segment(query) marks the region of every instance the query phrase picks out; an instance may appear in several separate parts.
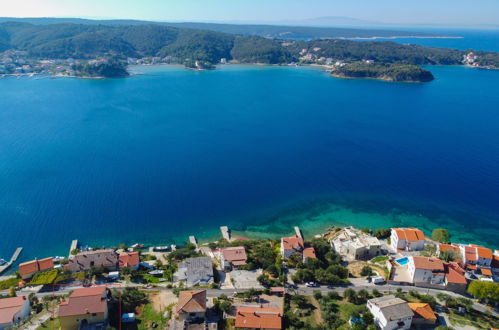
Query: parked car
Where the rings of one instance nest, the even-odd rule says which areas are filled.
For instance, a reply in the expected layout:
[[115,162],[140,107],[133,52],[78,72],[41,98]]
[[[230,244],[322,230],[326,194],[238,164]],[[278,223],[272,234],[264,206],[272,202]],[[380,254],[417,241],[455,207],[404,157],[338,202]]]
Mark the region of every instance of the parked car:
[[308,287],[316,287],[318,286],[317,283],[313,282],[308,282],[304,284]]
[[385,283],[385,279],[383,277],[379,276],[374,276],[376,277],[372,277],[372,283],[375,284],[383,284]]

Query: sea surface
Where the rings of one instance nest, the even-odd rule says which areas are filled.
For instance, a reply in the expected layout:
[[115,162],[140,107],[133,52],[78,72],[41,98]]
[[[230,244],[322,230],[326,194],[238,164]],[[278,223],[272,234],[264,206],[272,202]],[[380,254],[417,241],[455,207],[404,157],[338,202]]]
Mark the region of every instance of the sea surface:
[[499,71],[445,66],[430,67],[437,80],[423,84],[391,83],[383,81],[336,79],[317,68],[226,65],[214,71],[195,72],[175,66],[134,67],[135,76],[126,79],[0,78],[0,256],[8,259],[17,246],[25,247],[19,261],[54,255],[67,255],[72,238],[90,246],[115,246],[121,243],[169,244],[185,242],[191,233],[202,239],[219,237],[219,225],[229,225],[240,236],[276,237],[292,233],[294,225],[300,225],[308,236],[333,225],[352,225],[363,227],[417,226],[429,234],[436,227],[448,227],[456,241],[484,244],[499,249]]

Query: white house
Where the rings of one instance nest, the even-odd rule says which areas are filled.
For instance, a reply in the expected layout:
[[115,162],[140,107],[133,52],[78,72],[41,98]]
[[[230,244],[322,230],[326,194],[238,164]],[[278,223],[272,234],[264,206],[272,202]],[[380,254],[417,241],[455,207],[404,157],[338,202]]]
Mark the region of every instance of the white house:
[[29,300],[27,296],[20,296],[16,297],[0,299],[0,330],[5,329],[19,323],[27,317],[28,317],[31,311]]
[[392,228],[391,231],[390,244],[391,248],[395,251],[401,250],[410,251],[418,251],[424,249],[425,239],[424,233],[420,230],[416,228]]
[[443,262],[440,259],[432,257],[414,256],[410,256],[408,263],[408,271],[413,283],[418,284],[423,284],[444,285],[445,279],[445,270]]
[[407,302],[390,294],[389,296],[385,296],[368,300],[367,307],[374,317],[374,324],[383,330],[402,329],[410,329],[414,314]]

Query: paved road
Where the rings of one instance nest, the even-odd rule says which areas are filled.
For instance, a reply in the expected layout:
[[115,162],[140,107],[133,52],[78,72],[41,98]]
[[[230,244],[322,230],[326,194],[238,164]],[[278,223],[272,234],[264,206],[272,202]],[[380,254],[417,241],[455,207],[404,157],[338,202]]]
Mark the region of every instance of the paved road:
[[[411,291],[415,291],[421,294],[428,294],[435,296],[440,293],[444,293],[454,297],[464,297],[454,292],[410,286],[388,285],[390,284],[377,285],[363,281],[354,281],[353,285],[332,287],[322,286],[312,288],[301,285],[295,290],[287,289],[292,293],[307,295],[312,295],[315,291],[319,291],[324,294],[327,294],[328,292],[335,291],[341,294],[347,289],[350,288],[358,291],[364,289],[370,291],[376,289],[383,293],[391,292],[395,293],[397,289],[401,289],[405,292]],[[248,291],[245,289],[207,289],[207,297],[217,297],[223,294],[230,296],[236,292],[241,292]],[[484,305],[474,302],[472,308],[481,312],[491,312],[494,316],[499,317],[499,313],[489,309]],[[165,287],[147,288],[139,284],[126,284],[127,287],[137,287],[146,290],[154,291],[161,290],[172,290]],[[81,286],[77,286],[73,287],[63,287],[54,293],[57,295],[61,295],[66,294],[75,289],[83,287]],[[42,292],[37,294],[37,296],[42,297],[48,295],[52,295],[52,291]],[[22,295],[22,291],[17,294]],[[29,292],[25,292],[24,294],[29,294]]]

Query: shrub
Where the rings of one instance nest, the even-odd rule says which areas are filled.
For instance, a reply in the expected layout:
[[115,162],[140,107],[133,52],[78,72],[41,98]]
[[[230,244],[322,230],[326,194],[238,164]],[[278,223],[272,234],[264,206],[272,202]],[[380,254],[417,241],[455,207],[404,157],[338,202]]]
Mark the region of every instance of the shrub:
[[369,276],[373,275],[373,271],[371,267],[366,265],[367,266],[364,266],[361,270],[360,274],[363,276]]

